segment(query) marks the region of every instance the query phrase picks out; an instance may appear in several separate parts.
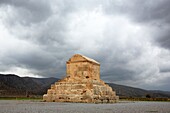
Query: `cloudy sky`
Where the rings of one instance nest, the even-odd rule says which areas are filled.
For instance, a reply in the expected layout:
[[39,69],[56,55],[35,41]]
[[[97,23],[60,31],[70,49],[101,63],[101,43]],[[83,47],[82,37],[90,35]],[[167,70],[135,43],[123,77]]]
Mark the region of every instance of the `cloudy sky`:
[[105,82],[109,82],[136,87],[155,90],[166,90],[170,91],[170,13],[170,0],[0,0],[0,73],[13,73],[21,76],[42,77],[55,77],[60,78],[65,75],[65,62],[74,54],[79,53],[94,59],[101,63],[101,77]]

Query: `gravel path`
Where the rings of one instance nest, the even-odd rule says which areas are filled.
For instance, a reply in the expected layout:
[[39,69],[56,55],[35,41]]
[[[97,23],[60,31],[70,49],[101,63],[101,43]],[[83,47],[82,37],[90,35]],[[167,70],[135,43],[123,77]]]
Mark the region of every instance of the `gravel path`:
[[123,102],[112,104],[96,104],[78,103],[65,103],[47,102],[26,101],[10,100],[0,100],[0,113],[170,113],[170,102]]

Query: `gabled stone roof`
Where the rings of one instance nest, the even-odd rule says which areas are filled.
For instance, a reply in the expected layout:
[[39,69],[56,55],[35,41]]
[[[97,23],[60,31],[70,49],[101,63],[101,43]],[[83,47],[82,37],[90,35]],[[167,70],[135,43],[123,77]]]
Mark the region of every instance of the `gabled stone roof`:
[[95,60],[85,56],[81,55],[82,57],[89,61],[93,62],[97,64],[101,64]]
[[95,60],[85,56],[80,54],[76,54],[74,55],[70,58],[68,62],[70,62],[73,57],[77,57],[77,56],[81,57],[90,62],[100,65],[100,63]]

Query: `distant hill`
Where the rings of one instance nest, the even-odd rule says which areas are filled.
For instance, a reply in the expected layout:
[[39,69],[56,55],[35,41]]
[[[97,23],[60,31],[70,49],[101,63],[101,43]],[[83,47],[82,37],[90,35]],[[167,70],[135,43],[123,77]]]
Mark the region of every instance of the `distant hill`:
[[170,98],[170,91],[166,91],[152,90],[148,90],[137,88],[127,86],[114,84],[112,83],[107,83],[108,85],[112,87],[112,90],[113,88],[116,92],[118,96],[119,95],[121,97],[146,97],[146,95],[150,95],[151,97],[158,98]]
[[40,78],[24,77],[20,77],[16,75],[10,74],[6,75],[2,74],[0,74],[0,94],[1,98],[3,96],[19,96],[36,95],[42,95],[47,92],[47,90],[51,85],[52,84],[59,80],[60,79],[54,78]]
[[[10,74],[6,75],[2,74],[0,74],[0,97],[11,96],[20,96],[37,95],[42,95],[46,93],[48,88],[50,88],[51,84],[53,84],[60,79],[57,78],[52,78],[54,77],[48,78],[40,78],[24,77],[20,77],[16,75]],[[170,92],[160,91],[154,91],[146,90],[138,88],[128,87],[130,86],[119,85],[111,83],[106,83],[110,86],[115,90],[118,96],[123,97],[145,97],[149,94],[152,98],[153,97],[170,98]]]

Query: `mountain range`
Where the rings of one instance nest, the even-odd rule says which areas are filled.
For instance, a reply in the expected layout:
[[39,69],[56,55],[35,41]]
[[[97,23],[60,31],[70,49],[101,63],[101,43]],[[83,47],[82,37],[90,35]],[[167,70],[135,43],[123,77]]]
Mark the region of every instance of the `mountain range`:
[[[51,84],[53,84],[60,79],[52,77],[50,78],[41,78],[23,77],[19,77],[18,75],[10,74],[0,74],[0,97],[11,97],[22,96],[39,95],[41,96],[46,93],[48,88],[50,88]],[[157,98],[170,98],[170,91],[162,91],[156,90],[158,91],[152,90],[148,90],[137,88],[121,85],[116,84],[112,83],[107,83],[108,85],[112,87],[112,89],[116,91],[117,95],[121,97],[146,97],[146,95]]]

